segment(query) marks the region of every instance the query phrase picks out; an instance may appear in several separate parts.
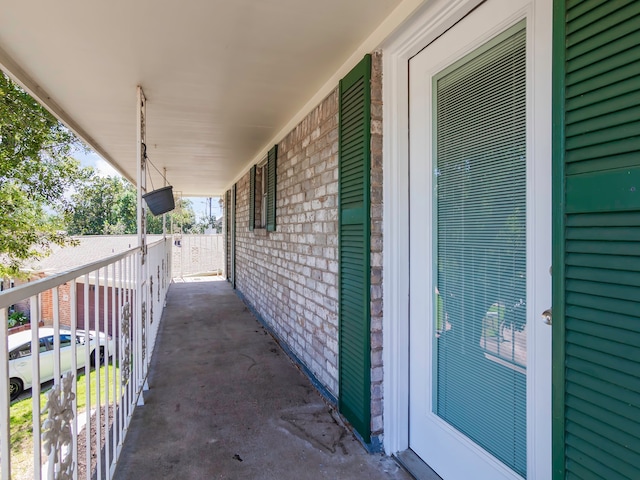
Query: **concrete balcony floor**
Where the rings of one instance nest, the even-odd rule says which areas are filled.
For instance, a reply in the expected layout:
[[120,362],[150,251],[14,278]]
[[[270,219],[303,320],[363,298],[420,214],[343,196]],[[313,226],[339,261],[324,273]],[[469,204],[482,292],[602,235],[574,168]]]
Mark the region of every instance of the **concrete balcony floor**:
[[300,372],[225,281],[174,283],[169,291],[152,361],[149,379],[150,390],[145,393],[145,404],[135,410],[115,474],[115,479],[296,479],[411,479],[409,475],[390,458],[380,455],[370,455],[342,424],[334,410],[326,404],[307,378]]

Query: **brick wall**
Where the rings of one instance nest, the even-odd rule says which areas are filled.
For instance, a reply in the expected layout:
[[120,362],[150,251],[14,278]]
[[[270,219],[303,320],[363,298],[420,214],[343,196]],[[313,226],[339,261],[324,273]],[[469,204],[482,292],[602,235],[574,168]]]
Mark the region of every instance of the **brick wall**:
[[[60,326],[69,327],[71,323],[70,300],[70,285],[67,283],[58,286],[59,316]],[[53,305],[53,296],[54,292],[52,289],[41,292],[39,306],[40,310],[40,314],[39,318],[41,323],[48,326],[53,325],[54,312]],[[25,314],[31,320],[30,298],[26,298],[15,305],[15,310]],[[17,279],[13,280],[15,288],[31,281],[36,281],[46,277],[44,273],[33,274],[29,280]]]
[[[237,182],[236,203],[236,286],[252,306],[325,387],[334,395],[338,397],[338,209],[338,92],[336,88],[292,131],[278,145],[277,176],[277,232],[267,232],[261,229],[249,231],[249,172]],[[372,82],[371,191],[371,360],[372,432],[374,436],[382,435],[382,313],[382,101],[381,54],[373,54]]]
[[372,55],[371,100],[371,205],[370,211],[371,219],[371,240],[370,244],[371,252],[370,262],[371,272],[371,375],[371,425],[372,437],[381,435],[383,430],[383,373],[382,350],[383,297],[382,293],[383,237],[382,225],[383,217],[383,169],[382,144],[383,140],[382,129],[382,52],[376,52]]
[[[70,327],[71,323],[70,287],[70,283],[66,283],[58,287],[59,317],[60,325],[63,326]],[[53,290],[47,290],[41,294],[41,320],[47,325],[52,325],[54,313],[53,304]]]
[[[89,285],[88,305],[88,325],[85,325],[85,288],[84,283],[78,282],[76,286],[77,306],[77,329],[84,329],[93,330],[97,329],[102,332],[107,332],[111,335],[114,335],[112,324],[112,305],[114,290],[110,287],[106,289],[107,302],[106,317],[106,327],[105,324],[105,310],[104,306],[105,290],[104,286],[98,286],[98,324],[96,328],[95,313],[96,315],[95,304],[96,286],[92,284]],[[116,330],[115,335],[119,334],[119,320],[117,317],[116,322]],[[118,295],[117,290],[114,294]],[[118,307],[116,307],[116,312],[118,311]],[[125,290],[125,296],[127,291]]]
[[327,97],[291,132],[278,144],[277,177],[277,230],[273,232],[257,229],[252,232],[248,230],[249,206],[249,173],[238,182],[236,213],[236,286],[259,313],[328,390],[337,396],[338,374],[337,259],[337,203],[338,99],[336,90]]

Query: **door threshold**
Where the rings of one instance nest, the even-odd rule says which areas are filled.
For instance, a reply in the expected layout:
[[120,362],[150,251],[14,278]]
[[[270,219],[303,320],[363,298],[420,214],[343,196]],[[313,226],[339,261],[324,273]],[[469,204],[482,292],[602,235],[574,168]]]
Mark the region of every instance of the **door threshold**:
[[442,480],[440,476],[435,473],[419,456],[410,449],[407,449],[396,454],[395,456],[398,462],[417,480]]

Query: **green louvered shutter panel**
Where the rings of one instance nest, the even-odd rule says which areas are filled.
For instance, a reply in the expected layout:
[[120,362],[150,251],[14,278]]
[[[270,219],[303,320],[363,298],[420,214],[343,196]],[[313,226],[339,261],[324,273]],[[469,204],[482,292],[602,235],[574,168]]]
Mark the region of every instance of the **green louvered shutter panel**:
[[554,307],[553,311],[554,373],[554,479],[640,479],[640,1],[618,0],[577,1],[563,0],[555,3],[554,82],[554,179],[554,205],[565,207],[554,219]]
[[368,54],[340,83],[339,110],[339,404],[340,410],[366,442],[370,442],[370,210],[370,84],[371,58]]
[[266,227],[267,231],[276,231],[276,205],[277,169],[277,156],[278,146],[276,145],[268,152],[267,167],[267,223]]
[[227,190],[225,194],[225,229],[226,251],[225,253],[226,257],[226,279],[229,280],[231,279],[231,235],[230,222],[231,204],[230,206],[231,198],[231,190]]
[[253,232],[255,225],[255,198],[256,176],[256,165],[251,167],[250,174],[249,199],[249,230]]
[[231,282],[234,289],[236,288],[236,233],[237,191],[237,184],[234,184],[231,191]]

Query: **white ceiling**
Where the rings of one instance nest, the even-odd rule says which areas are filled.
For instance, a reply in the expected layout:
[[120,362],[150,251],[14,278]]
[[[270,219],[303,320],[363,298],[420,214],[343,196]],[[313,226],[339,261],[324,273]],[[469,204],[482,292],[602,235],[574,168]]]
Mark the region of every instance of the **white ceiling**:
[[[104,157],[130,179],[136,179],[136,85],[142,85],[147,99],[147,139],[149,159],[161,170],[166,167],[169,182],[184,195],[207,196],[220,194],[275,138],[287,124],[397,6],[402,0],[45,0],[31,1],[0,0],[0,64],[52,109]],[[159,178],[152,179],[158,187]]]

